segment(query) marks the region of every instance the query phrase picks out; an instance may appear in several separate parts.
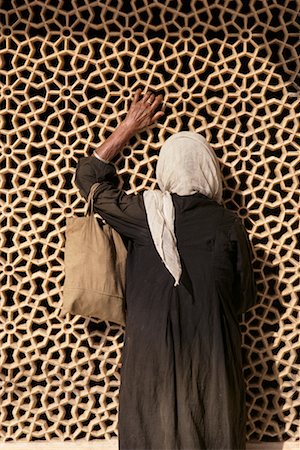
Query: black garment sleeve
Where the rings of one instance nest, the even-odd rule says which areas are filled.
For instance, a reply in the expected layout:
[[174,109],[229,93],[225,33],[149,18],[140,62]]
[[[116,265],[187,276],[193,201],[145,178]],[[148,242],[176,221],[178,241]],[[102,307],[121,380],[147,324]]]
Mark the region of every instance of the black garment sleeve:
[[91,186],[96,182],[100,183],[94,195],[94,212],[100,214],[107,222],[121,234],[133,240],[142,240],[147,234],[147,222],[142,194],[129,194],[117,188],[116,170],[113,164],[104,162],[92,156],[89,157],[82,157],[78,162],[75,175],[75,182],[82,196],[87,200]]
[[235,282],[234,284],[235,298],[238,303],[236,306],[236,310],[238,314],[242,314],[257,303],[257,293],[252,264],[252,255],[251,248],[248,236],[244,227],[240,220],[236,218],[230,231],[230,241],[234,251],[235,257]]

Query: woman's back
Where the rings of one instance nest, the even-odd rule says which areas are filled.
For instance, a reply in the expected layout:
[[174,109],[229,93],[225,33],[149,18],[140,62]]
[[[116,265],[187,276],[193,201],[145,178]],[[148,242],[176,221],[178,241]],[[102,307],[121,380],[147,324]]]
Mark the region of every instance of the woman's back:
[[[242,291],[250,293],[252,288],[248,255],[243,253],[248,247],[247,241],[240,240],[237,231],[241,226],[235,214],[200,194],[181,196],[172,194],[175,210],[175,230],[182,267],[182,275],[178,286],[174,286],[174,279],[163,263],[152,241],[150,231],[143,231],[137,240],[133,240],[129,249],[127,273],[127,324],[126,341],[122,358],[123,363],[120,396],[120,405],[130,405],[124,410],[120,409],[119,432],[125,448],[156,448],[173,449],[177,448],[202,449],[220,448],[224,449],[243,448],[245,419],[243,405],[244,391],[240,350],[240,333],[238,323],[238,316],[246,306],[250,307],[255,298],[250,295],[245,299]],[[241,273],[237,263],[243,257],[245,270],[250,274]],[[241,280],[249,280],[249,287],[242,286]],[[143,427],[143,423],[151,423],[151,428]],[[238,390],[238,395],[232,395],[233,389]],[[134,438],[128,433],[128,429],[134,434]],[[222,408],[215,408],[221,402]],[[145,214],[142,207],[140,213]]]
[[182,196],[172,194],[175,215],[174,228],[182,269],[179,285],[174,286],[174,278],[164,263],[155,246],[148,224],[143,195],[127,195],[116,188],[113,180],[115,173],[114,167],[91,157],[81,159],[77,167],[76,182],[86,199],[91,185],[96,181],[102,183],[95,196],[94,207],[104,218],[113,227],[128,240],[127,276],[126,281],[126,329],[122,360],[119,417],[119,434],[120,450],[155,449],[245,449],[245,406],[240,345],[239,315],[254,304],[255,292],[248,239],[242,225],[236,215],[201,194]]

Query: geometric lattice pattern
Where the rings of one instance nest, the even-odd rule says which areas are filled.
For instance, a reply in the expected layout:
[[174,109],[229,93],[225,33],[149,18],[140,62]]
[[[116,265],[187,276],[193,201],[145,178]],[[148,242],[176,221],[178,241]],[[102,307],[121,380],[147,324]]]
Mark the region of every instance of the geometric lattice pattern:
[[83,212],[85,203],[72,179],[78,159],[95,149],[125,116],[134,91],[140,87],[164,94],[165,116],[148,130],[133,137],[116,161],[121,186],[130,193],[155,186],[155,166],[160,146],[171,133],[189,129],[203,133],[212,144],[221,162],[224,179],[224,205],[238,212],[247,229],[254,249],[254,264],[259,292],[259,304],[245,315],[242,323],[244,371],[247,388],[248,423],[246,436],[250,440],[298,440],[300,432],[300,374],[299,235],[299,175],[300,150],[299,127],[300,99],[299,64],[300,2],[287,0],[161,1],[3,0],[1,4],[0,94],[1,98],[1,279],[0,342],[0,440],[77,439],[111,438],[117,435],[118,392],[124,329],[104,322],[69,315],[64,319],[58,317],[64,279],[64,234],[66,217]]

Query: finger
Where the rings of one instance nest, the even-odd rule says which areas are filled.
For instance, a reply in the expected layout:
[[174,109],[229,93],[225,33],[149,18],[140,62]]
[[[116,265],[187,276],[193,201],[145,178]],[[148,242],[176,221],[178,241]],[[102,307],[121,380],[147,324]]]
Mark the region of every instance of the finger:
[[154,101],[151,105],[151,111],[154,111],[162,101],[163,99],[163,97],[161,93]]
[[144,102],[145,102],[149,99],[151,95],[155,95],[150,91],[147,91],[142,100]]
[[165,114],[163,111],[159,111],[152,117],[151,122],[152,123],[156,122],[157,120]]
[[155,98],[155,94],[153,93],[152,92],[148,100],[147,101],[148,105],[149,103],[151,107]]
[[138,102],[141,91],[141,88],[138,88],[134,95],[134,97],[132,103],[135,104]]

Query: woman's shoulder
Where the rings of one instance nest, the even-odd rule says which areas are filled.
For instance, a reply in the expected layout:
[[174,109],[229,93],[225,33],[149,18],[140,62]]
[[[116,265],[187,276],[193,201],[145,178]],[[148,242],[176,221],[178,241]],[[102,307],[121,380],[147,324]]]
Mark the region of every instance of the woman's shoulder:
[[237,220],[240,220],[237,212],[233,210],[231,210],[222,205],[219,205],[222,210],[222,215],[224,219],[225,220],[229,222],[233,223]]
[[231,240],[233,236],[240,233],[245,231],[243,223],[237,212],[226,208],[224,206],[220,205],[222,209],[222,214],[221,214],[218,226],[218,230],[227,240]]

